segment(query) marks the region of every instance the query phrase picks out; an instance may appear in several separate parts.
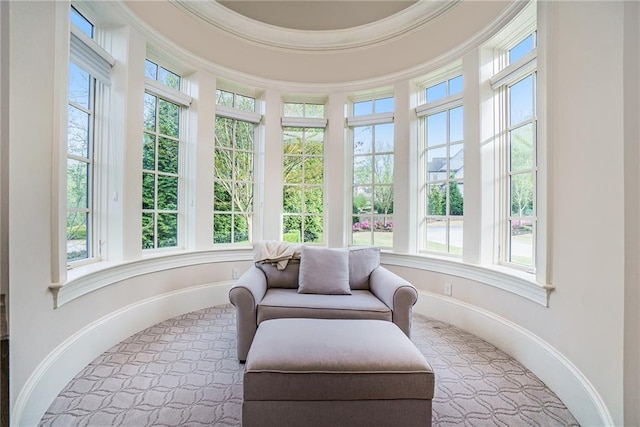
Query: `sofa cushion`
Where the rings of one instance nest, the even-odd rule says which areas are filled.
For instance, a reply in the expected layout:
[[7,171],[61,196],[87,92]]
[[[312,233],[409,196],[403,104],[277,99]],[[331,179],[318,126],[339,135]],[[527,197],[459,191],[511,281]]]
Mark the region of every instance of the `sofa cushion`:
[[349,248],[349,282],[351,290],[369,290],[369,278],[373,270],[375,270],[380,264],[380,249],[377,247],[369,246],[367,247],[353,247]]
[[256,263],[256,266],[263,271],[267,279],[267,287],[272,288],[281,288],[298,289],[298,280],[300,264],[300,261],[296,259],[291,259],[284,270],[279,270],[276,264],[272,263]]
[[392,310],[369,291],[363,290],[354,290],[351,295],[325,295],[301,294],[292,289],[268,289],[257,309],[257,324],[265,320],[281,318],[356,319],[374,319],[392,321]]
[[351,290],[349,284],[349,252],[344,249],[334,249],[319,247],[308,246],[303,248],[301,258],[298,285],[299,283],[298,292],[304,294],[347,295],[351,294]]

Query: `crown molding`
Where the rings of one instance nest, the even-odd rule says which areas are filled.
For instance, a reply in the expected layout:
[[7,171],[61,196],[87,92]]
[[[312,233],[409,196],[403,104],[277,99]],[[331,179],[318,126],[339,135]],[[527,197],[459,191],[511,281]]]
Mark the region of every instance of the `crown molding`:
[[430,1],[419,1],[403,10],[392,15],[374,22],[346,29],[309,31],[286,28],[260,22],[240,14],[214,1],[170,0],[171,4],[183,12],[207,23],[235,38],[244,40],[263,47],[289,51],[322,52],[340,51],[367,48],[410,34],[422,28],[441,15],[457,5],[462,0]]

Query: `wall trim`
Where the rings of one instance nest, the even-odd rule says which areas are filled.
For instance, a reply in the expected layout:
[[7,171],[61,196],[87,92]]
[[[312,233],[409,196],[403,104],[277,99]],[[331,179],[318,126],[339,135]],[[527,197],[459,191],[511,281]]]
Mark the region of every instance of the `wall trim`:
[[229,303],[228,292],[234,281],[221,281],[168,292],[139,301],[114,311],[82,328],[61,343],[43,359],[25,383],[18,396],[11,414],[11,426],[37,425],[52,402],[77,373],[102,353],[123,340],[138,332],[165,320],[187,313],[218,305]]
[[138,276],[166,270],[203,264],[226,262],[249,261],[253,259],[252,248],[235,249],[179,252],[163,253],[133,261],[121,263],[100,262],[69,270],[66,284],[53,284],[49,286],[53,297],[54,309],[86,294],[109,285]]
[[608,409],[602,398],[588,378],[568,359],[554,347],[538,336],[517,324],[482,308],[451,298],[420,290],[418,301],[414,307],[414,313],[424,315],[453,325],[474,334],[499,348],[512,356],[530,370],[552,390],[563,402],[581,425],[615,426],[614,422]]
[[495,266],[490,267],[465,263],[456,258],[448,259],[424,256],[383,252],[381,258],[383,264],[410,268],[435,272],[476,281],[521,296],[546,307],[549,307],[549,295],[555,287],[550,284],[540,284],[535,281],[536,276],[518,270]]

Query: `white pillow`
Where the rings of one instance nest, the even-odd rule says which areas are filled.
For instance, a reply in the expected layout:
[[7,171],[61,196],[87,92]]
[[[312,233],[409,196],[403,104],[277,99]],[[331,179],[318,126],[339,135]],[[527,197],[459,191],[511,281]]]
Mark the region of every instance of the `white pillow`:
[[351,295],[351,290],[349,284],[349,252],[345,249],[329,249],[329,248],[305,246],[302,251],[300,263],[298,293],[313,294],[342,295]]

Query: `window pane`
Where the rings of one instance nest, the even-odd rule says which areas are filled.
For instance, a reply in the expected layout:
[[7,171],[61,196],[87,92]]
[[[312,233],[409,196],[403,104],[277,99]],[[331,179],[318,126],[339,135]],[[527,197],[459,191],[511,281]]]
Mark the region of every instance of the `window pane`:
[[323,236],[323,218],[320,216],[315,215],[311,216],[304,216],[304,233],[303,237],[305,243],[317,243],[322,242]]
[[283,209],[285,213],[298,213],[302,212],[302,186],[284,186],[283,191]]
[[463,89],[463,77],[464,76],[460,75],[449,80],[449,95],[450,95],[461,92]]
[[71,159],[67,159],[67,207],[76,209],[81,208],[88,208],[89,192],[89,177],[90,169],[88,163]]
[[449,149],[450,153],[449,166],[449,178],[455,179],[459,179],[463,178],[464,174],[464,144],[452,144]]
[[283,130],[284,154],[302,154],[303,150],[302,141],[302,133],[303,133],[301,128],[284,128]]
[[152,249],[155,247],[154,242],[155,235],[154,230],[154,213],[142,213],[142,249]]
[[305,159],[304,168],[304,182],[307,184],[322,184],[323,180],[323,162],[322,158],[318,157],[309,157]]
[[354,154],[364,154],[371,153],[372,149],[372,126],[363,126],[361,127],[354,127],[353,131],[354,135]]
[[150,78],[154,80],[157,80],[158,68],[157,64],[154,63],[148,60],[145,60],[145,76]]
[[456,108],[449,110],[449,117],[450,121],[449,128],[449,142],[455,142],[463,140],[463,107],[461,106]]
[[216,117],[215,126],[215,145],[219,147],[231,147],[233,138],[233,119],[230,119],[222,117]]
[[534,40],[533,33],[524,39],[511,49],[508,52],[509,64],[512,64],[529,52],[534,48]]
[[510,221],[510,248],[509,261],[526,266],[533,266],[534,252],[533,227],[532,221],[528,219],[524,219],[522,220],[514,220]]
[[384,152],[393,152],[394,148],[394,123],[389,123],[387,124],[375,125],[374,131],[375,133],[375,151],[379,153]]
[[284,215],[283,218],[283,235],[282,240],[288,242],[297,243],[301,242],[302,216],[300,215]]
[[69,262],[88,258],[89,249],[88,228],[88,218],[89,214],[85,212],[69,212],[67,215],[66,231],[67,245],[67,261]]
[[302,183],[302,164],[303,158],[299,156],[284,156],[283,167],[283,179],[285,183],[296,184]]
[[375,203],[374,204],[374,212],[389,215],[393,213],[394,195],[393,185],[380,185],[375,187],[374,196]]
[[324,131],[321,129],[310,128],[306,130],[306,140],[304,150],[307,155],[323,155],[324,139]]
[[158,193],[157,208],[160,210],[177,210],[178,196],[178,177],[162,175],[158,175]]
[[463,222],[462,218],[452,218],[449,222],[449,253],[457,255],[462,255],[463,249]]
[[160,137],[159,140],[158,167],[158,171],[177,174],[178,172],[178,167],[179,145],[178,141]]
[[447,180],[447,151],[446,146],[427,150],[427,181]]
[[68,153],[80,156],[85,158],[89,158],[89,146],[90,124],[90,114],[70,105],[68,107],[68,136],[67,149]]
[[356,102],[353,104],[354,116],[373,114],[373,101],[369,100],[366,101]]
[[146,132],[143,135],[143,169],[148,170],[155,170],[155,147],[156,149],[155,140],[155,136]]
[[428,251],[443,252],[447,252],[447,219],[442,219],[428,218],[427,220],[426,235],[426,248]]
[[322,187],[318,186],[311,187],[306,187],[304,194],[305,196],[305,213],[317,213],[319,214],[323,212],[323,194]]
[[255,111],[255,99],[250,97],[245,96],[236,94],[235,107],[236,108],[243,111],[251,111],[251,112]]
[[179,131],[180,107],[177,105],[166,100],[160,99],[158,103],[159,115],[159,133],[169,136],[177,138],[179,137]]
[[228,190],[222,183],[216,182],[214,185],[214,211],[221,211],[230,212],[232,207],[232,201],[231,196]]
[[510,159],[511,163],[510,167],[512,171],[517,171],[527,169],[532,169],[534,157],[533,146],[534,135],[533,128],[533,124],[528,124],[510,131]]
[[449,185],[449,203],[450,215],[458,216],[462,216],[464,211],[464,187],[463,182],[451,181]]
[[387,184],[393,183],[394,163],[394,156],[392,153],[387,155],[381,155],[375,156],[375,183],[378,184],[382,183]]
[[374,102],[374,112],[377,113],[393,112],[394,110],[394,97],[386,97],[388,98],[384,98],[376,99]]
[[216,104],[229,107],[233,107],[234,98],[233,93],[221,90],[216,90]]
[[172,247],[177,246],[178,224],[178,214],[174,213],[160,213],[157,215],[158,219],[157,230],[158,228],[158,248],[167,247]]
[[353,214],[371,213],[373,208],[372,203],[372,188],[368,186],[361,186],[353,188]]
[[248,242],[249,240],[249,234],[247,218],[241,215],[234,215],[234,234],[233,238],[235,243]]
[[180,91],[180,85],[181,77],[176,74],[162,67],[161,66],[158,75],[158,81],[159,81],[167,86]]
[[298,103],[285,103],[284,106],[284,116],[287,117],[304,117],[304,104]]
[[306,117],[313,118],[324,118],[324,111],[325,109],[323,104],[307,104],[306,107]]
[[432,146],[444,144],[447,142],[446,132],[447,126],[447,111],[442,112],[427,116],[427,146]]
[[143,173],[142,199],[142,209],[155,209],[155,174],[149,173]]
[[231,150],[216,148],[214,157],[215,159],[215,167],[214,172],[217,179],[229,180],[232,179],[233,171],[232,164],[233,166],[233,151]]
[[509,87],[509,94],[510,126],[514,126],[522,122],[533,118],[533,75],[530,75]]
[[214,243],[232,243],[232,214],[214,214]]
[[156,127],[156,116],[157,98],[149,93],[145,93],[144,98],[144,126],[145,130],[155,131]]
[[371,216],[365,215],[362,215],[353,217],[352,234],[352,245],[369,245],[373,244],[372,236],[373,226],[373,220]]
[[443,82],[436,85],[430,87],[426,89],[426,94],[427,102],[431,102],[445,97],[447,95],[446,90],[446,82]]
[[516,216],[528,216],[532,214],[533,210],[533,173],[523,173],[519,174],[515,174],[511,176],[511,183],[510,187],[511,191],[511,215]]
[[236,201],[235,210],[240,212],[251,213],[253,209],[253,182],[236,182],[233,190]]
[[367,184],[371,183],[373,178],[372,173],[372,156],[359,156],[355,157],[354,156],[353,184]]
[[69,101],[86,108],[90,108],[90,89],[91,77],[88,72],[87,72],[72,62],[70,62],[69,65],[68,90]]
[[393,221],[391,216],[374,216],[373,219],[373,244],[377,246],[384,247],[388,247],[388,248],[393,246]]
[[252,123],[241,121],[237,121],[236,128],[235,140],[235,144],[236,148],[243,150],[253,150],[254,125]]
[[94,27],[92,23],[88,20],[73,7],[70,7],[70,19],[71,23],[75,25],[84,33],[89,37],[93,38],[93,29]]
[[428,184],[427,187],[427,211],[428,215],[446,215],[446,210],[447,198],[446,185],[444,184]]

